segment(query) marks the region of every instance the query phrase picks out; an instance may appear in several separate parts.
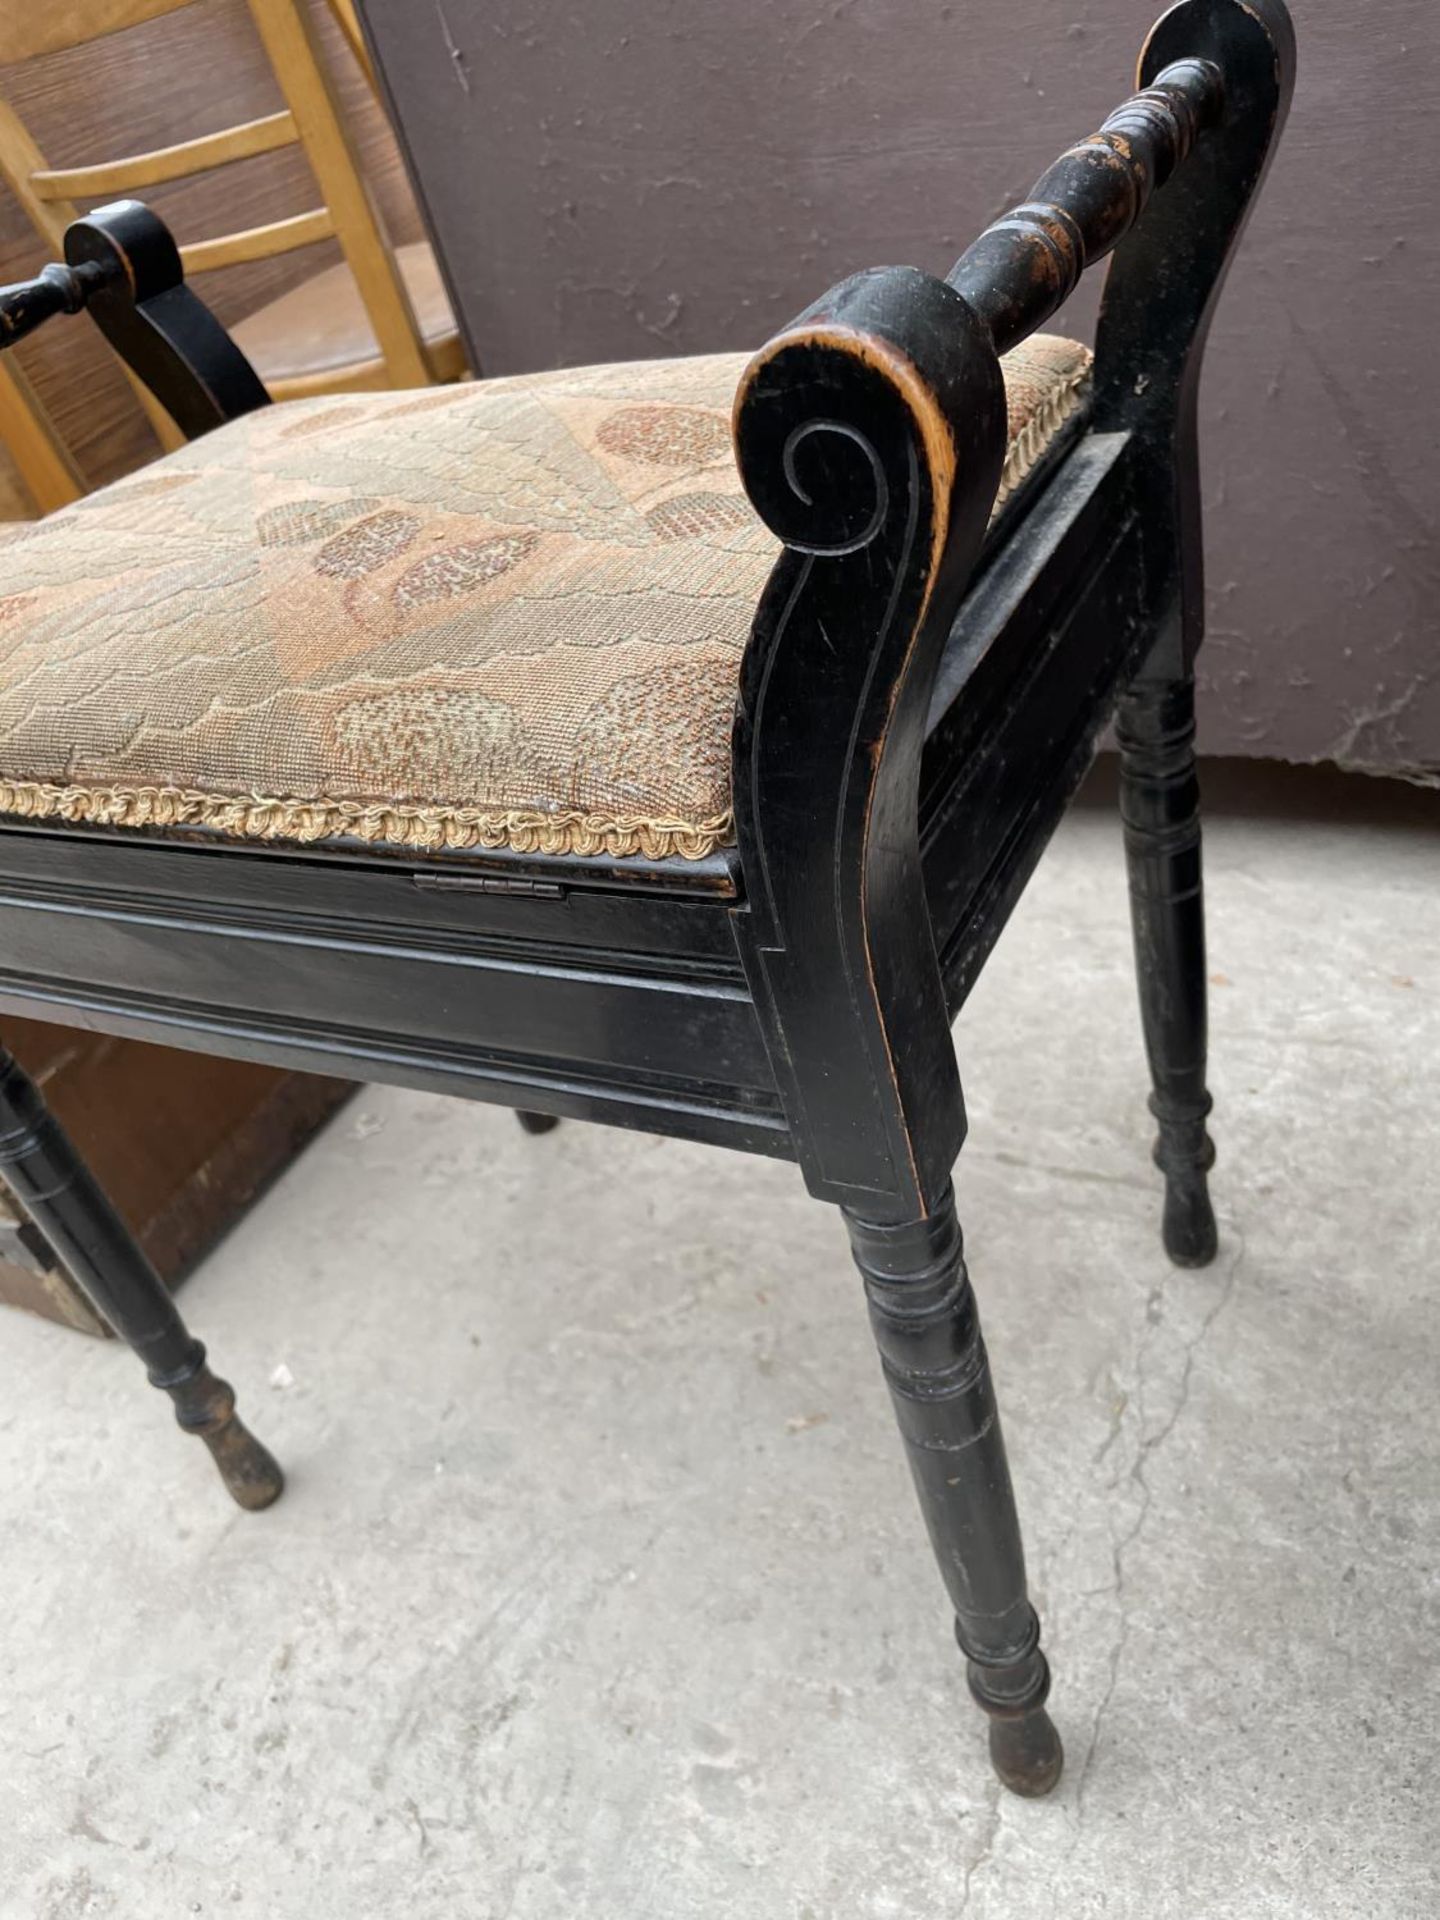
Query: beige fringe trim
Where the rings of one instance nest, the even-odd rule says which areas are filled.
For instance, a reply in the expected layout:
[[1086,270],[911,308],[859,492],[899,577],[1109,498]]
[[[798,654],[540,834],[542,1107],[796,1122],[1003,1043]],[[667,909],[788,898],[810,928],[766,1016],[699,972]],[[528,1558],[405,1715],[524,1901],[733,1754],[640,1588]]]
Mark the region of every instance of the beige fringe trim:
[[0,813],[27,818],[127,827],[203,827],[250,839],[307,843],[343,836],[425,850],[507,848],[526,853],[701,859],[733,838],[733,815],[729,810],[696,822],[574,812],[548,814],[536,811],[288,800],[257,795],[234,799],[175,788],[67,787],[24,781],[0,783]]
[[[170,787],[64,787],[40,782],[0,781],[0,815],[125,827],[204,827],[248,839],[306,844],[341,836],[427,851],[506,848],[520,853],[699,860],[734,840],[732,809],[694,822],[623,815],[412,805],[390,805],[328,800],[300,801],[261,796],[227,797]],[[1064,423],[1080,405],[1092,370],[1089,358],[1053,391],[1009,447],[996,500],[997,513],[1030,473]]]
[[1087,352],[1082,362],[1047,395],[1045,404],[1034,413],[1008,448],[992,516],[992,521],[1040,460],[1063,425],[1076,411],[1087,396],[1093,365],[1093,356]]

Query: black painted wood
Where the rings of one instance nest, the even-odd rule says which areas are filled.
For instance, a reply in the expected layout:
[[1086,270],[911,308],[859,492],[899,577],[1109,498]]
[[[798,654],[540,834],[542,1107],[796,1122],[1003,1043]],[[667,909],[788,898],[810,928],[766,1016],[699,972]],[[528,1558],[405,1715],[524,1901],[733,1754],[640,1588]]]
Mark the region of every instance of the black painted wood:
[[1226,272],[1268,166],[1289,106],[1295,67],[1294,34],[1283,0],[1182,0],[1153,29],[1140,60],[1140,79],[1147,81],[1175,62],[1198,58],[1214,64],[1223,76],[1223,114],[1117,247],[1105,286],[1096,338],[1095,431],[1128,430],[1136,436],[1135,497],[1141,503],[1147,546],[1147,595],[1140,614],[1154,629],[1146,676],[1177,677],[1190,667],[1203,633],[1204,601],[1196,418],[1203,348]]
[[0,288],[0,349],[8,348],[55,314],[87,311],[109,342],[163,405],[188,439],[270,402],[267,392],[245,356],[210,311],[185,284],[178,248],[166,225],[142,202],[124,200],[106,204],[68,226],[65,237],[66,264],[48,264],[34,280]]
[[1206,1180],[1216,1154],[1205,1125],[1213,1103],[1206,1087],[1207,985],[1203,907],[1199,791],[1194,752],[1194,687],[1191,678],[1138,682],[1122,698],[1116,726],[1121,756],[1121,808],[1130,881],[1136,965],[1146,1050],[1153,1084],[1150,1104],[1159,1128],[1154,1157],[1165,1178],[1164,1244],[1172,1260],[1183,1266],[1203,1266],[1216,1256],[1218,1234]]
[[740,468],[754,505],[788,547],[765,590],[742,671],[734,741],[736,831],[749,893],[734,915],[737,940],[770,1046],[800,1162],[812,1192],[886,1218],[924,1215],[944,1191],[965,1124],[925,893],[918,832],[918,781],[934,673],[983,542],[1005,455],[1005,396],[998,359],[965,303],[941,282],[907,269],[857,275],[800,318],[750,365],[736,405]]
[[1224,107],[1212,131],[1115,254],[1096,335],[1096,426],[1130,431],[1136,450],[1132,481],[1144,544],[1146,654],[1130,683],[1119,714],[1123,810],[1143,1026],[1159,1132],[1155,1153],[1167,1187],[1162,1230],[1167,1251],[1180,1264],[1201,1265],[1213,1258],[1219,1241],[1205,1179],[1215,1152],[1206,1130],[1206,977],[1198,786],[1193,749],[1193,663],[1203,636],[1204,592],[1197,421],[1200,362],[1221,286],[1288,109],[1295,67],[1294,33],[1282,0],[1219,5],[1187,0],[1156,24],[1140,61],[1142,83],[1164,74],[1175,60],[1200,60],[1222,74]]
[[91,262],[79,269],[57,263],[48,264],[31,280],[0,287],[0,346],[12,347],[46,321],[58,315],[79,313],[98,290],[123,275],[118,256],[107,260]]
[[1058,1782],[1063,1762],[1060,1739],[1044,1707],[1051,1681],[1039,1643],[1039,1622],[1027,1594],[1023,1548],[990,1368],[963,1254],[963,1241],[952,1195],[947,1189],[932,1214],[898,1224],[868,1222],[846,1209],[853,1254],[862,1275],[875,1337],[926,1524],[955,1613],[957,1641],[966,1657],[971,1694],[990,1718],[991,1757],[1003,1784],[1028,1797],[1044,1795]]
[[89,313],[111,345],[159,399],[188,439],[271,402],[266,390],[245,356],[203,303],[185,285],[177,246],[161,220],[141,203],[127,200],[107,204],[68,227],[65,238],[66,262],[81,275],[99,268],[100,274],[86,302]]
[[936,676],[921,774],[920,835],[930,917],[951,1017],[958,1011],[1083,774],[1114,705],[1116,690],[1144,642],[1127,617],[1139,585],[1140,550],[1126,482],[1134,447],[1125,435],[1089,435],[1032,508],[1022,534],[997,553],[968,595]]
[[961,256],[948,280],[968,301],[1002,353],[1042,325],[1070,296],[1085,269],[1109,252],[1139,220],[1151,197],[1188,155],[1198,134],[1220,122],[1225,85],[1220,67],[1209,59],[1179,58],[1110,115],[1097,133],[1069,149],[1039,178],[1028,200],[991,225]]
[[[744,663],[732,746],[738,846],[704,862],[591,861],[482,852],[425,857],[360,845],[240,847],[211,834],[0,824],[0,1007],[207,1050],[506,1102],[532,1132],[567,1114],[794,1158],[813,1192],[842,1206],[911,1465],[1001,1779],[1018,1792],[1046,1792],[1062,1765],[996,1409],[949,1183],[966,1121],[949,1029],[1112,717],[1118,717],[1141,1004],[1166,1185],[1165,1246],[1181,1264],[1210,1257],[1203,931],[1190,669],[1202,633],[1195,399],[1205,328],[1289,99],[1294,45],[1281,0],[1181,0],[1150,35],[1135,95],[963,255],[948,283],[906,268],[855,275],[802,315],[751,362],[737,404],[737,451],[746,489],[785,547],[759,606]],[[192,432],[258,404],[252,378],[184,287],[164,229],[134,206],[108,209],[72,230],[71,265],[0,297],[0,338],[84,304]],[[40,1223],[198,1427],[235,1434],[231,1404],[14,1068],[0,1072],[0,1153]],[[999,353],[1048,317],[1083,268],[1111,250],[1092,411],[1074,441],[987,537],[1007,434]]]

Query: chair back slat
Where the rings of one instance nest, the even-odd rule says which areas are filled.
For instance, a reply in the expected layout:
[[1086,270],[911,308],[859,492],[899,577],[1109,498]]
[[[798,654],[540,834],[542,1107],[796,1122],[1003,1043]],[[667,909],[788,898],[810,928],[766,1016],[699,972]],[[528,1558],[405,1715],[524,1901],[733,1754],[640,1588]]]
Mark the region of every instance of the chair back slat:
[[39,0],[39,4],[24,4],[22,0],[9,0],[0,12],[0,66],[63,51],[146,22],[191,4],[193,0]]
[[322,207],[301,214],[180,247],[180,257],[187,277],[192,274],[259,260],[311,245],[335,235],[335,225],[329,210]]
[[177,179],[244,158],[248,158],[298,142],[299,135],[293,115],[287,109],[187,141],[97,165],[39,170],[31,176],[32,191],[42,200],[69,200],[131,195],[135,190]]
[[78,468],[12,355],[0,356],[0,443],[9,451],[26,491],[40,514],[49,513],[80,498],[86,489]]
[[28,130],[8,102],[0,97],[0,177],[11,190],[26,215],[51,250],[62,257],[64,230],[79,213],[65,196],[45,197],[36,191],[34,183],[37,176],[49,171],[44,157]]

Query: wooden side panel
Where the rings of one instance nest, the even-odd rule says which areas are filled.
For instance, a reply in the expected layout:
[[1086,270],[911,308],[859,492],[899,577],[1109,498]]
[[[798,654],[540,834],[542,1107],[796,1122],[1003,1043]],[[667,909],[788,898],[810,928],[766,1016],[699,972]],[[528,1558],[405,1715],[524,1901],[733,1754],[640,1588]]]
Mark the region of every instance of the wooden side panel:
[[777,1154],[788,1150],[769,1064],[730,940],[725,904],[586,892],[520,898],[441,890],[379,863],[308,862],[226,848],[195,854],[90,834],[0,832],[0,1004],[35,1015],[242,1058],[447,1091],[513,1105],[718,1140]]
[[995,555],[968,596],[938,670],[922,766],[921,829],[927,896],[952,1017],[979,971],[1090,759],[1121,682],[1147,640],[1140,544],[1127,494],[1133,450],[1122,434],[1084,439],[1056,474],[1013,540]]

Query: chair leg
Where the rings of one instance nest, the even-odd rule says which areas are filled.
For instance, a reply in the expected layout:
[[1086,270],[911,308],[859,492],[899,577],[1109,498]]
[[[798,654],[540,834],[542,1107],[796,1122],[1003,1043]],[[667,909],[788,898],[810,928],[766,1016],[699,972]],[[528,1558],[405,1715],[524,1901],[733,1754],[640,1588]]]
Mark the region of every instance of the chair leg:
[[1153,1156],[1167,1183],[1162,1236],[1169,1258],[1179,1266],[1202,1267],[1214,1258],[1219,1241],[1206,1178],[1216,1154],[1205,1124],[1213,1103],[1206,1089],[1207,993],[1199,797],[1194,750],[1194,684],[1189,677],[1137,682],[1123,699],[1116,720],[1121,756],[1121,811],[1124,825],[1141,1014],[1153,1088],[1150,1105],[1159,1127]]
[[872,1224],[845,1212],[854,1255],[863,1277],[873,1327],[931,1541],[955,1611],[955,1634],[967,1661],[970,1693],[990,1718],[989,1745],[993,1767],[1004,1786],[1029,1798],[1046,1794],[1058,1783],[1064,1761],[1060,1738],[1045,1708],[1051,1676],[1039,1642],[1039,1621],[1027,1595],[1023,1549],[989,1366],[967,1271],[953,1195],[950,1191],[931,1215],[899,1225]]
[[236,1417],[233,1390],[206,1366],[204,1346],[190,1335],[159,1276],[49,1110],[36,1086],[7,1050],[0,1046],[0,1169],[28,1213],[100,1315],[145,1363],[151,1383],[171,1395],[179,1426],[204,1440],[232,1497],[243,1507],[256,1511],[271,1504],[283,1489],[283,1474],[273,1458]]
[[538,1113],[525,1110],[516,1110],[516,1116],[523,1130],[529,1135],[544,1135],[559,1125],[559,1117],[555,1115]]

